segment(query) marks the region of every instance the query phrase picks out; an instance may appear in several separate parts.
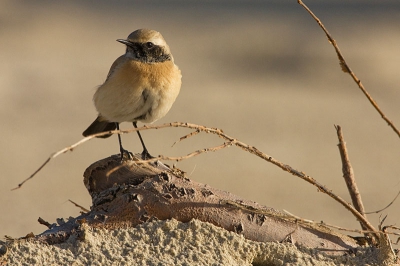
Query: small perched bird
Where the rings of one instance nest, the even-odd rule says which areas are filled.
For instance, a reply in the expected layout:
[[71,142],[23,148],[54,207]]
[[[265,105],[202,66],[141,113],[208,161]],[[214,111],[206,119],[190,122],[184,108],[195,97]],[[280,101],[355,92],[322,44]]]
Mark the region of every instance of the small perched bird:
[[[181,72],[178,67],[174,64],[174,60],[169,47],[160,33],[156,31],[148,29],[140,29],[131,33],[127,39],[118,39],[117,41],[126,45],[126,53],[118,58],[112,65],[105,81],[97,90],[94,95],[93,100],[96,108],[98,112],[98,116],[92,124],[83,132],[83,136],[87,136],[98,133],[118,129],[121,122],[132,122],[134,127],[137,128],[137,122],[151,123],[163,117],[170,109],[179,93],[181,85]],[[152,158],[145,145],[139,131],[137,132],[143,148],[142,159]],[[129,152],[123,149],[120,135],[118,134],[119,145],[122,160],[125,152],[130,156]],[[112,135],[106,135],[101,138],[106,138]]]

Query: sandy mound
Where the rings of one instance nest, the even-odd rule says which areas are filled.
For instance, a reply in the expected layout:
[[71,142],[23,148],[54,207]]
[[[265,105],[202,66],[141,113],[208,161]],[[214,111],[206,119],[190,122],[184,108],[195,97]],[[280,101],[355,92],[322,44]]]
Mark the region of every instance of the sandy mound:
[[360,252],[356,256],[352,255],[334,258],[315,253],[308,253],[307,249],[299,250],[293,244],[271,243],[259,243],[245,239],[240,235],[225,230],[212,225],[195,220],[188,223],[182,223],[175,220],[154,221],[132,228],[114,230],[96,229],[82,224],[82,230],[69,238],[65,243],[52,245],[37,243],[31,240],[15,241],[7,243],[7,253],[3,258],[7,259],[10,265],[373,265],[375,254],[368,254]]

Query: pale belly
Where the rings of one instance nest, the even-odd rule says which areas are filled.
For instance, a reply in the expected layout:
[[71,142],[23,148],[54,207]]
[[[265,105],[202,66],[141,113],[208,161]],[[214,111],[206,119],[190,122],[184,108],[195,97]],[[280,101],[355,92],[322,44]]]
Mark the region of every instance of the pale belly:
[[[97,90],[93,99],[97,110],[101,116],[111,122],[132,122],[139,121],[147,123],[151,123],[163,117],[170,109],[179,93],[181,82],[181,75],[179,69],[174,64],[168,76],[164,74],[156,69],[151,72],[146,74],[133,76],[128,74],[122,68],[113,75],[102,85]],[[132,72],[132,66],[130,66],[129,71]]]

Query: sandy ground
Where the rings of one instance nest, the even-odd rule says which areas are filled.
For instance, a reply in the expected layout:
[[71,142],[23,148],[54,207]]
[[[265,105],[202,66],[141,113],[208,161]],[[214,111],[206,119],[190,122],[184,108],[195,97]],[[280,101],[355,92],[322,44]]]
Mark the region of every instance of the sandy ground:
[[71,236],[65,243],[55,245],[39,244],[28,240],[24,241],[17,241],[9,245],[7,255],[10,265],[228,265],[232,266],[271,265],[277,266],[282,265],[318,265],[322,266],[335,265],[377,265],[375,260],[378,254],[371,252],[366,252],[361,250],[356,255],[347,255],[339,257],[331,257],[305,249],[298,249],[291,244],[269,243],[262,243],[250,241],[235,233],[227,231],[213,225],[195,220],[188,223],[181,223],[175,220],[149,222],[134,228],[113,230],[95,229],[83,226],[79,239],[76,235]]
[[[0,235],[21,236],[31,232],[37,234],[46,229],[35,221],[39,216],[51,222],[58,217],[78,216],[79,210],[67,201],[72,200],[88,208],[92,204],[82,182],[84,169],[95,161],[118,152],[117,138],[94,140],[53,161],[21,189],[14,191],[10,190],[28,176],[52,153],[79,140],[82,132],[97,116],[91,100],[96,87],[103,82],[112,62],[124,52],[124,47],[115,40],[126,36],[135,29],[146,27],[156,29],[164,35],[183,74],[182,90],[171,111],[156,124],[177,121],[196,123],[223,129],[226,133],[310,175],[345,199],[350,200],[343,181],[334,123],[342,126],[357,180],[367,211],[374,211],[387,205],[400,189],[399,139],[374,110],[349,76],[341,72],[334,51],[317,25],[295,1],[230,3],[222,2],[197,4],[193,2],[109,3],[103,0],[95,3],[3,0],[0,4],[0,81],[1,153],[0,200],[3,204],[0,219]],[[336,39],[351,67],[390,119],[400,128],[399,52],[400,42],[398,31],[400,5],[395,3],[375,4],[371,1],[344,6],[328,1],[321,2],[311,1],[310,5]],[[199,156],[176,165],[196,180],[278,209],[284,209],[305,218],[351,228],[359,227],[354,218],[334,201],[299,179],[239,149],[232,147],[226,150]],[[176,156],[221,143],[216,136],[200,135],[171,147],[174,142],[189,131],[180,128],[142,132],[150,153]],[[123,135],[123,142],[127,149],[139,153],[140,145],[136,135]],[[388,214],[387,224],[398,224],[400,213],[396,211],[400,203],[396,202],[382,214]],[[379,221],[379,214],[368,216],[375,226]]]

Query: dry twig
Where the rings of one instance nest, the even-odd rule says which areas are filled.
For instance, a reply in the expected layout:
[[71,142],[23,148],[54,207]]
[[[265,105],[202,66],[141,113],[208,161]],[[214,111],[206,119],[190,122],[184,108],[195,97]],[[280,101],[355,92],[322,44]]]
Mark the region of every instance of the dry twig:
[[93,135],[82,139],[76,143],[59,151],[54,153],[50,155],[40,167],[32,174],[27,178],[21,182],[19,185],[11,190],[14,190],[18,189],[23,186],[22,185],[30,179],[32,178],[45,166],[53,159],[57,157],[61,154],[71,151],[78,146],[87,141],[97,136],[98,135],[106,135],[104,132],[102,133]]
[[396,200],[400,194],[400,191],[399,191],[393,200],[385,207],[379,210],[375,211],[368,212],[364,212],[364,214],[374,214],[379,213],[390,207]]
[[73,201],[69,199],[67,200],[74,205],[79,208],[85,213],[89,212],[89,210],[80,205]]
[[195,130],[197,131],[194,131],[182,137],[177,141],[174,142],[172,146],[172,147],[174,146],[179,142],[195,135],[199,134],[200,132],[200,130]]
[[[134,163],[139,164],[143,164],[151,162],[155,162],[160,160],[175,161],[179,162],[180,161],[202,154],[202,153],[213,152],[217,151],[230,146],[233,144],[229,142],[226,142],[221,145],[216,146],[195,151],[183,156],[173,157],[172,157],[161,155],[158,156],[150,159],[137,161]],[[107,176],[109,176],[113,173],[124,167],[126,163],[122,163],[122,164],[114,168],[108,172],[107,171]],[[187,134],[184,138],[188,136]]]
[[[358,211],[367,219],[364,214],[364,208],[360,193],[357,186],[354,175],[354,172],[350,162],[345,141],[344,140],[341,127],[339,125],[335,125],[339,142],[338,146],[340,152],[342,164],[342,168],[343,176],[345,180],[348,190],[352,200],[353,204]],[[360,221],[362,229],[367,229],[365,225]]]
[[206,148],[192,152],[184,156],[171,157],[167,156],[160,155],[154,158],[153,158],[146,160],[138,161],[137,164],[146,163],[154,161],[162,160],[175,161],[181,161],[199,155],[203,153],[214,152],[233,145],[235,143],[233,143],[229,141],[220,145],[208,148]]
[[[248,145],[234,138],[224,134],[222,130],[215,128],[209,128],[204,126],[188,123],[174,122],[172,123],[168,123],[157,126],[144,126],[140,128],[134,128],[127,130],[116,130],[95,134],[85,138],[74,144],[57,152],[49,157],[43,165],[28,178],[18,185],[16,189],[21,187],[25,182],[33,177],[38,172],[53,158],[54,158],[60,154],[64,153],[97,136],[120,133],[120,134],[132,132],[140,130],[157,129],[172,127],[180,127],[192,129],[207,133],[215,134],[226,141],[225,144],[221,145],[226,147],[232,145],[239,147],[246,151],[259,157],[277,166],[283,170],[288,172],[300,178],[317,187],[319,191],[323,192],[341,204],[355,216],[357,220],[365,224],[366,228],[371,231],[376,231],[372,224],[369,223],[362,214],[361,214],[352,206],[343,199],[335,194],[324,186],[319,183],[313,178],[302,172],[292,168],[291,166],[287,165],[260,151],[253,146]],[[177,159],[177,157],[173,157],[173,161]],[[157,160],[157,157],[156,159],[147,160],[152,161]],[[199,154],[203,152],[193,152]],[[191,155],[189,157],[195,156],[195,154]]]
[[[323,226],[333,228],[339,230],[348,232],[352,232],[362,234],[370,234],[377,233],[374,231],[365,230],[349,229],[345,228],[325,223],[326,222],[317,222],[307,219],[302,218],[291,213],[286,210],[282,211],[286,214],[284,215],[280,215],[276,213],[271,214],[271,213],[265,210],[260,209],[256,209],[251,206],[248,206],[241,203],[228,200],[227,200],[220,201],[220,204],[227,205],[240,209],[248,211],[253,213],[266,215],[267,216],[273,216],[273,217],[282,219],[287,221],[296,222],[302,224],[311,224],[317,226]],[[394,235],[397,233],[389,233]]]
[[381,116],[394,131],[400,138],[400,132],[390,119],[386,116],[372,97],[366,90],[361,81],[355,74],[351,69],[345,60],[336,42],[333,38],[329,33],[323,24],[317,16],[300,0],[298,2],[313,18],[318,24],[324,32],[330,42],[334,48],[338,57],[339,61],[342,71],[349,74],[372,105]]

